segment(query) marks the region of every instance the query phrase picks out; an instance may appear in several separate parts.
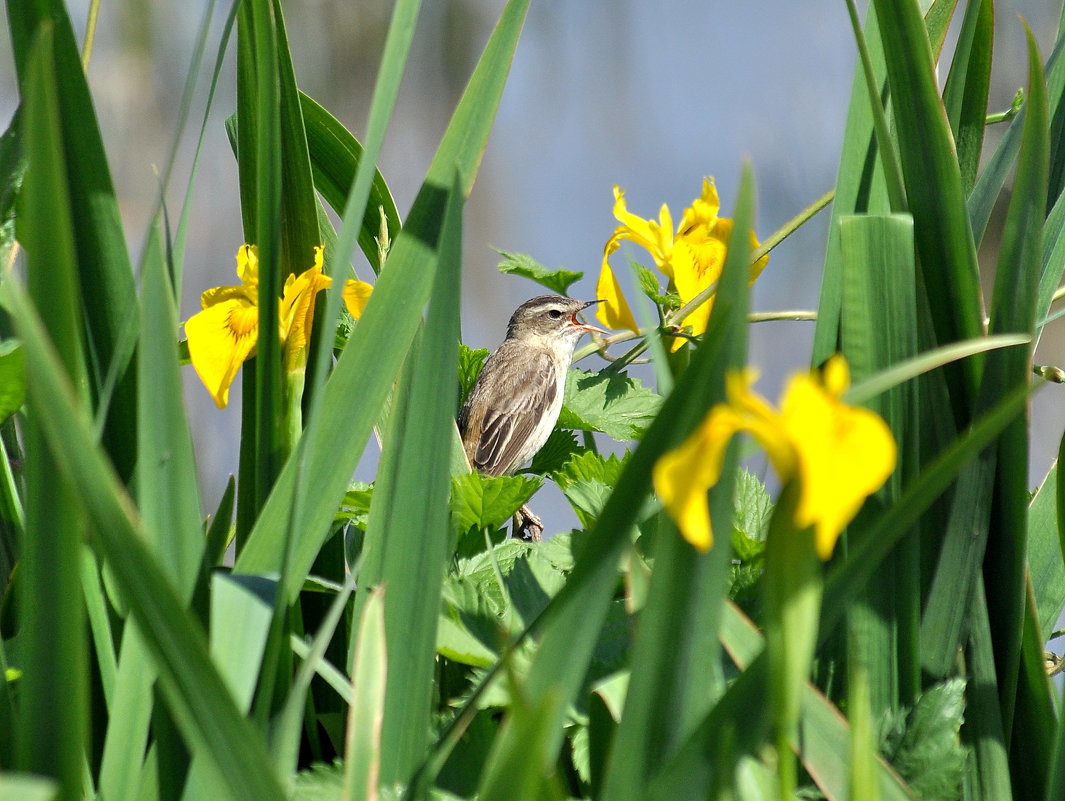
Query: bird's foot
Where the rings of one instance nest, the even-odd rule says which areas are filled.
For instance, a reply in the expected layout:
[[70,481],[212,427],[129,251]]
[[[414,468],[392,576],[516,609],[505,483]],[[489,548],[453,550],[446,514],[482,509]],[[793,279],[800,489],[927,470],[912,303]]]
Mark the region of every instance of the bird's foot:
[[537,542],[542,542],[544,527],[539,517],[533,513],[527,505],[523,505],[515,514],[513,520],[513,537],[524,541]]

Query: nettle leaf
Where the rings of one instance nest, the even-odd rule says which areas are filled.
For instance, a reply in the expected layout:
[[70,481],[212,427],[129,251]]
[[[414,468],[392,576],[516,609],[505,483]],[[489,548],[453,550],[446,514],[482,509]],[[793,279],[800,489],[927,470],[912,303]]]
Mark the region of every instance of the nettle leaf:
[[662,403],[662,398],[633,377],[623,373],[603,372],[595,373],[572,369],[567,377],[565,399],[558,422],[558,427],[578,430],[602,432],[616,441],[623,442],[639,438],[649,425]]
[[559,268],[553,270],[545,267],[526,254],[515,254],[500,250],[499,252],[503,259],[497,267],[503,274],[514,274],[528,278],[558,294],[565,295],[572,284],[583,277],[583,272],[571,271]]
[[544,480],[538,476],[489,476],[475,472],[452,478],[451,513],[454,527],[462,534],[472,528],[481,529],[494,529],[506,522],[533,494]]
[[353,482],[343,497],[339,508],[334,517],[334,523],[346,522],[363,529],[366,527],[373,493],[373,486],[363,482]]
[[437,650],[454,661],[484,668],[494,663],[506,641],[518,633],[536,617],[564,584],[573,564],[570,533],[558,535],[543,543],[534,544],[512,539],[496,544],[492,550],[457,560],[456,566],[445,579],[443,591],[444,609],[438,634]]
[[588,451],[577,442],[576,436],[570,431],[562,429],[555,429],[538,453],[534,457],[528,471],[535,474],[541,475],[554,473],[563,468],[575,455]]
[[587,451],[574,457],[552,476],[570,502],[582,525],[588,527],[599,515],[607,499],[615,486],[622,469],[629,456],[628,451],[620,459],[616,454],[606,457],[591,451]]
[[679,308],[681,298],[675,293],[663,293],[658,276],[655,272],[636,261],[630,259],[628,264],[635,270],[641,291],[655,303],[666,308]]
[[489,354],[488,348],[472,349],[460,342],[459,347],[458,365],[460,388],[459,406],[463,404],[468,394],[480,373]]
[[0,343],[0,424],[22,407],[25,398],[26,388],[26,379],[24,359],[24,352],[16,340],[8,340]]
[[745,469],[741,469],[737,478],[734,496],[734,530],[750,540],[760,544],[765,540],[774,505],[762,481]]
[[969,751],[960,741],[960,730],[964,720],[965,697],[965,681],[958,677],[934,686],[922,694],[903,722],[896,720],[885,736],[882,750],[919,798],[929,801],[947,801],[959,797]]

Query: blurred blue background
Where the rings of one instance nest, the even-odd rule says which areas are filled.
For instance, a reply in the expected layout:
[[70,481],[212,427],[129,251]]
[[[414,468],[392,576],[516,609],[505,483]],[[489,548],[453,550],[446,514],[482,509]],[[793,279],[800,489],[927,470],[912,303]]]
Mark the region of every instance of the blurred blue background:
[[[534,0],[467,214],[465,231],[464,342],[474,347],[495,347],[512,309],[541,290],[527,280],[498,274],[496,248],[528,253],[544,264],[586,272],[570,294],[591,299],[604,243],[614,229],[611,188],[616,182],[626,190],[630,210],[647,218],[665,201],[677,216],[699,192],[702,176],[715,175],[725,216],[730,216],[742,163],[751,163],[757,182],[757,233],[764,238],[834,184],[855,58],[846,6],[839,0],[727,2],[608,0]],[[205,1],[115,0],[103,3],[89,76],[134,257],[143,240],[171,139]],[[501,0],[433,0],[424,3],[409,65],[380,165],[402,213],[407,211],[463,86],[503,4]],[[381,0],[287,0],[283,3],[298,83],[361,138],[392,3]],[[234,254],[242,242],[236,168],[222,124],[235,106],[232,41],[210,116],[195,185],[181,317],[196,312],[201,290],[234,281]],[[816,308],[828,215],[824,212],[775,251],[753,294],[755,311]],[[1047,58],[1060,8],[1044,0],[998,2],[998,29],[990,106],[1004,110],[1025,79],[1023,15]],[[218,411],[189,368],[185,393],[193,424],[206,505],[212,509],[237,461],[238,388],[227,411]],[[787,373],[808,365],[812,323],[778,322],[752,325],[750,359],[762,372],[761,389],[773,398]],[[228,4],[218,3],[189,125],[167,197],[173,220],[184,196],[213,61]],[[1065,418],[1060,387],[1050,386],[1036,395],[1031,484],[1038,485],[1050,464]],[[0,113],[10,118],[17,96],[6,29],[0,43]],[[537,506],[551,532],[568,528],[576,520],[550,489]],[[1044,337],[1037,362],[1063,364],[1062,327],[1053,326]],[[69,4],[80,33],[89,2]],[[376,445],[371,442],[361,473],[371,478]],[[990,236],[983,264],[994,265],[994,236]],[[594,356],[581,365],[594,370],[602,363]],[[1001,134],[992,127],[989,145]]]

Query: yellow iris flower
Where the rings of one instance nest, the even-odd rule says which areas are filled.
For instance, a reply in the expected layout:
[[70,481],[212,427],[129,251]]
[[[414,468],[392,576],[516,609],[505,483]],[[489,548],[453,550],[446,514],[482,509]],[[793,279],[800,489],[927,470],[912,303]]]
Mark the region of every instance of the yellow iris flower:
[[694,433],[676,449],[664,455],[653,468],[654,489],[685,538],[699,550],[709,550],[713,541],[706,492],[718,482],[728,441],[738,432],[748,432],[763,446],[783,483],[798,477],[801,483],[794,524],[800,530],[814,525],[816,550],[821,559],[828,559],[842,530],[855,516],[866,498],[880,488],[894,469],[897,456],[896,444],[886,423],[874,411],[845,404],[840,398],[849,386],[849,370],[845,359],[840,354],[828,360],[822,373],[798,373],[791,378],[783,394],[779,411],[751,389],[755,374],[750,369],[727,376],[727,402],[714,406]]
[[[633,241],[651,253],[657,267],[668,279],[684,305],[720,278],[733,225],[733,220],[719,217],[720,203],[712,177],[703,180],[702,192],[684,212],[675,232],[671,213],[665,203],[661,206],[658,220],[644,219],[628,211],[623,190],[614,186],[614,215],[620,223],[606,244],[597,286],[597,297],[602,299],[595,316],[608,327],[637,330],[637,325],[608,261],[622,240]],[[690,326],[693,336],[705,333],[713,302],[712,298],[677,322]],[[768,253],[751,266],[750,279],[752,284],[768,262]],[[751,248],[757,248],[759,243],[753,231],[749,233]],[[684,343],[679,337],[673,345],[674,351]]]
[[[241,281],[240,286],[222,286],[206,290],[201,297],[202,310],[185,322],[190,358],[194,368],[220,409],[228,404],[229,389],[242,363],[256,354],[259,329],[259,268],[257,246],[245,244],[237,251],[237,274]],[[299,275],[290,274],[285,282],[279,304],[279,334],[287,370],[291,372],[304,368],[317,293],[331,285],[331,279],[323,273],[323,247],[315,247],[313,266]],[[344,300],[353,316],[358,318],[372,289],[368,283],[349,280],[344,289]]]

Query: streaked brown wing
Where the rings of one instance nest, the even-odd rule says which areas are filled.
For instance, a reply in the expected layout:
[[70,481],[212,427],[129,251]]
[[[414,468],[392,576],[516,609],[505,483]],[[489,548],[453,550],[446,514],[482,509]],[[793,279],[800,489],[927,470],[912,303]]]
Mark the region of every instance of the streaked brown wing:
[[459,416],[459,426],[466,452],[473,468],[488,475],[501,475],[515,466],[538,423],[555,398],[557,390],[552,356],[547,352],[509,341],[494,352],[480,374]]

